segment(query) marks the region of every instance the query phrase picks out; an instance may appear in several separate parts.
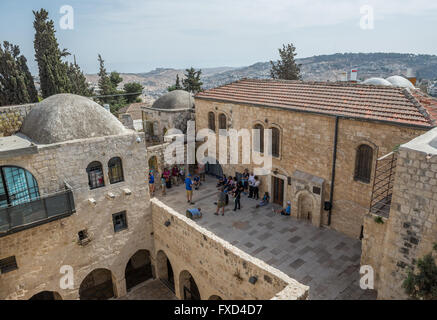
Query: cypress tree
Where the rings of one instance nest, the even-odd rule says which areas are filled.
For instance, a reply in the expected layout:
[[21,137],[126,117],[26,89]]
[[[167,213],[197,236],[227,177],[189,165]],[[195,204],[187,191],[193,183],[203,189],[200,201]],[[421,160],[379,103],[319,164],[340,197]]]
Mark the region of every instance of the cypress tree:
[[55,33],[54,24],[53,20],[48,20],[48,13],[44,8],[39,11],[33,11],[34,16],[35,40],[34,38],[35,57],[38,64],[42,95],[45,98],[55,94],[71,92],[71,85],[67,74],[68,66],[62,62],[62,58],[70,54],[64,49],[62,52],[59,48]]
[[18,46],[10,44],[6,40],[3,44],[4,49],[0,44],[0,105],[6,105],[21,104],[37,102],[38,98],[34,83],[33,78],[27,66],[27,59],[22,55],[20,55],[20,50]]

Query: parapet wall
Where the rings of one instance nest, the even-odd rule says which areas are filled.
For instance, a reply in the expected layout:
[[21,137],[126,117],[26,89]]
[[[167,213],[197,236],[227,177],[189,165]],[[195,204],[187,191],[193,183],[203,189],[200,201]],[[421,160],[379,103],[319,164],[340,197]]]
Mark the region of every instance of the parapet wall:
[[[202,300],[207,300],[213,296],[218,296],[225,300],[266,300],[270,299],[283,300],[302,300],[308,297],[309,288],[292,279],[280,271],[249,255],[215,235],[156,199],[151,200],[154,237],[156,254],[160,251],[164,252],[170,261],[174,270],[176,294],[179,298],[183,297],[183,289],[179,277],[182,271],[188,271],[196,282]],[[255,285],[249,282],[250,277],[257,277]],[[169,227],[165,226],[166,222],[170,222]]]
[[27,105],[10,106],[4,107],[0,107],[0,137],[5,136],[9,136],[19,131],[26,115],[29,113],[34,104],[25,104]]

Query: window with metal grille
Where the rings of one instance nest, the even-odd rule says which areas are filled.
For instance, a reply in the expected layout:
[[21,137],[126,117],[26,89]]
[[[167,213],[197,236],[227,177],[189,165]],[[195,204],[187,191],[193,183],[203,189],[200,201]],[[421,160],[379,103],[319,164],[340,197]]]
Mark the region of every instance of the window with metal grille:
[[0,274],[2,274],[16,270],[18,268],[15,256],[13,256],[3,259],[0,260]]
[[272,132],[272,156],[277,157],[281,156],[280,155],[280,130],[277,128],[271,128]]
[[94,189],[98,188],[103,187],[105,186],[104,179],[102,164],[99,162],[92,162],[87,168],[87,170],[89,182],[90,189]]
[[216,128],[215,127],[215,114],[213,112],[209,112],[208,117],[208,128],[213,131],[215,132]]
[[118,183],[124,181],[124,176],[123,171],[122,162],[121,158],[117,157],[111,159],[108,163],[109,175],[110,184],[113,184]]
[[259,124],[257,124],[253,127],[256,131],[254,132],[255,136],[254,143],[254,150],[261,153],[264,153],[264,129],[263,125]]
[[121,212],[116,214],[113,214],[113,220],[114,230],[115,232],[119,232],[123,230],[127,229],[127,222],[126,211]]
[[9,166],[2,166],[0,172],[0,207],[14,206],[30,202],[38,199],[40,195],[37,182],[31,173],[24,169],[19,167]]
[[222,113],[222,114],[219,115],[219,129],[223,129],[226,130],[227,128],[227,119],[226,115]]
[[354,180],[361,181],[366,183],[370,183],[372,167],[373,157],[373,150],[370,146],[362,144],[358,147],[356,155],[355,175]]

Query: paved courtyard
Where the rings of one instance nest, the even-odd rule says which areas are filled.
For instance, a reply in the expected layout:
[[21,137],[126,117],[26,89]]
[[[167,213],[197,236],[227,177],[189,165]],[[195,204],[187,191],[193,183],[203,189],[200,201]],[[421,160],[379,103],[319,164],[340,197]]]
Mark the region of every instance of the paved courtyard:
[[159,199],[183,215],[188,208],[201,207],[203,214],[203,218],[195,222],[244,251],[264,261],[302,283],[310,286],[310,299],[354,299],[376,299],[376,294],[371,291],[365,291],[359,288],[359,273],[361,250],[361,242],[330,229],[314,227],[308,222],[282,216],[272,212],[272,205],[258,209],[254,208],[258,202],[243,196],[241,201],[242,211],[233,212],[234,203],[232,199],[226,209],[224,217],[214,215],[216,208],[214,204],[217,198],[216,179],[207,176],[207,182],[203,184],[199,191],[195,190],[193,198],[195,205],[189,205],[186,200],[185,187],[181,185],[168,190],[166,196],[161,196],[160,189],[155,193]]

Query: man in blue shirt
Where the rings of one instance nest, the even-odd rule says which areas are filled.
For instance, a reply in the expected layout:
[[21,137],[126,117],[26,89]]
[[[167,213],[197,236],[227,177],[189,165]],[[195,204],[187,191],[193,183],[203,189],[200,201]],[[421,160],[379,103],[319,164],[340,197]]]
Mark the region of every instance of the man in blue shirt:
[[287,207],[285,209],[281,209],[277,211],[274,210],[276,209],[272,209],[273,212],[275,213],[279,213],[284,216],[290,216],[291,214],[291,201],[287,201]]
[[187,202],[193,205],[194,203],[192,201],[193,189],[193,181],[191,179],[191,174],[188,174],[187,178],[185,180],[186,189],[187,197]]

